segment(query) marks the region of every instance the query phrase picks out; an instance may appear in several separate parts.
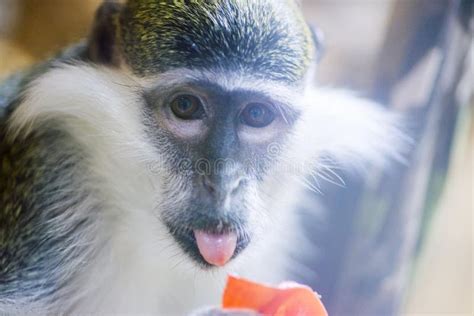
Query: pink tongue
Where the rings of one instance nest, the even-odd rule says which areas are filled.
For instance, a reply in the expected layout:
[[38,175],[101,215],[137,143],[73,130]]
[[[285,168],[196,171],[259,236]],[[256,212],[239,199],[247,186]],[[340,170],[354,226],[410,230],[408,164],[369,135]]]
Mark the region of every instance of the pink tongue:
[[237,237],[235,233],[217,234],[213,234],[201,231],[195,230],[194,233],[200,253],[205,260],[210,264],[217,266],[222,266],[226,264],[230,259],[234,253],[236,247]]

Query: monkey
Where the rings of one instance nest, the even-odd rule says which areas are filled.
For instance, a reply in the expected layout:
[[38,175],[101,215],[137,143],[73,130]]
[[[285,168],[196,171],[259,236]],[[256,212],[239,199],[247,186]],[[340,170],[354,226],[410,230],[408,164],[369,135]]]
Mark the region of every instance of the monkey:
[[381,165],[398,156],[402,135],[397,117],[371,101],[337,90],[315,86],[314,81],[320,47],[295,0],[191,0],[187,1],[130,0],[123,2],[105,1],[98,11],[89,37],[50,60],[9,78],[1,85],[0,93],[0,314],[12,315],[35,314],[130,314],[185,315],[205,306],[217,305],[228,273],[233,273],[263,282],[275,283],[288,279],[289,249],[304,251],[295,205],[310,182],[307,177],[323,163],[321,157],[328,157],[349,168],[365,163]]

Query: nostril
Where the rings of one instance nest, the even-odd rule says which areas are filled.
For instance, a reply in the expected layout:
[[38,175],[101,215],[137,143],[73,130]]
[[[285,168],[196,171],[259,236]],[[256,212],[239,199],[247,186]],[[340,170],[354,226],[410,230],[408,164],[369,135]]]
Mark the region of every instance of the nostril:
[[215,194],[216,190],[215,186],[209,177],[205,176],[202,177],[202,182],[205,189],[212,194]]
[[231,194],[233,195],[235,194],[245,185],[246,181],[244,178],[240,178],[235,182],[233,187],[231,189]]
[[207,192],[215,197],[219,198],[219,196],[223,197],[227,196],[231,196],[237,194],[247,181],[245,178],[240,178],[233,181],[227,177],[227,181],[222,180],[216,183],[211,177],[207,176],[202,176],[201,179],[202,186]]

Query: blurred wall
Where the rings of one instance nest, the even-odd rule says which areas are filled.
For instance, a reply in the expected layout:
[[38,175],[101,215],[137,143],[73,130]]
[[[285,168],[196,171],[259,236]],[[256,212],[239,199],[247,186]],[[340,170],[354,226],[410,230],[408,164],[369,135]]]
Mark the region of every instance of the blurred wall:
[[[473,302],[474,297],[473,282],[473,199],[474,193],[473,189],[474,133],[474,127],[472,119],[466,118],[458,132],[458,138],[452,158],[452,166],[449,173],[446,188],[433,220],[430,234],[415,272],[415,279],[407,299],[406,313],[410,315],[432,315],[436,313],[440,315],[474,315]],[[474,109],[474,99],[470,106]]]
[[96,9],[101,1],[97,0],[0,0],[0,76],[22,67],[29,65],[34,62],[44,59],[63,47],[79,40],[87,34]]
[[378,52],[383,44],[388,21],[394,0],[314,0],[303,0],[304,13],[311,24],[321,30],[324,36],[324,44],[326,52],[321,62],[318,72],[318,81],[322,84],[342,86],[361,91],[368,91],[373,85],[374,72],[376,65]]

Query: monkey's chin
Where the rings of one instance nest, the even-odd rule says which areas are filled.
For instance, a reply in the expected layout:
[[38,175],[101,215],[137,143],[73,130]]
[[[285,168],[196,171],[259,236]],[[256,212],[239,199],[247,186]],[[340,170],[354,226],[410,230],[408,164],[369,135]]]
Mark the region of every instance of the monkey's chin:
[[197,246],[201,255],[207,263],[216,266],[223,266],[231,259],[235,252],[237,244],[237,236],[235,232],[230,232],[218,234],[208,232],[200,230],[194,230],[194,236],[197,243]]

